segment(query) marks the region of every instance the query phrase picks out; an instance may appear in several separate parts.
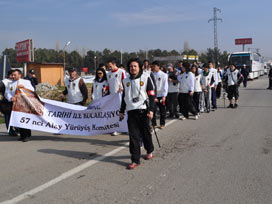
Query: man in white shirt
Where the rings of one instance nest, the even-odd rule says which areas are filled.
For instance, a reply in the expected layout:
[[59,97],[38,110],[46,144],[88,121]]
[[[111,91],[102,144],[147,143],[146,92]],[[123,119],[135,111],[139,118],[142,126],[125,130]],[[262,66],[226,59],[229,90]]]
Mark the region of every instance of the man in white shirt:
[[[160,66],[158,62],[156,61],[155,60],[152,64],[152,69],[156,84],[157,92],[156,98],[155,99],[156,107],[159,107],[160,113],[160,127],[161,129],[165,128],[166,110],[166,98],[168,91],[168,75],[160,70]],[[152,121],[152,126],[156,127],[157,126],[156,117],[156,109],[155,107],[154,114]]]
[[[28,89],[32,91],[34,91],[34,88],[29,80],[22,79],[22,72],[18,69],[17,69],[12,72],[12,76],[13,80],[12,83],[10,83],[7,90],[6,95],[7,100],[11,102],[16,102],[17,99],[15,95],[16,89],[19,87]],[[29,137],[31,136],[31,130],[22,128],[19,128],[20,137],[19,140],[21,140],[23,142],[27,142]]]
[[110,94],[115,93],[122,93],[123,89],[122,82],[123,80],[126,76],[125,71],[123,69],[119,69],[116,65],[116,62],[112,60],[111,60],[107,62],[107,65],[109,69],[109,72],[107,74],[108,83],[109,83]]
[[61,96],[63,99],[66,94],[68,97],[68,98],[67,102],[71,104],[78,105],[85,105],[86,102],[88,98],[88,90],[84,81],[77,73],[75,68],[70,68],[69,71],[69,78],[66,78],[65,83],[65,89],[62,94]]
[[[8,78],[6,78],[1,81],[0,82],[0,94],[2,95],[2,99],[0,101],[0,110],[4,115],[6,127],[8,130],[12,106],[12,102],[9,102],[6,98],[6,93],[8,89],[9,84],[12,83],[12,70],[11,70],[9,71],[8,72]],[[8,134],[11,136],[17,136],[17,134],[14,129],[14,127],[10,127]]]
[[[109,90],[110,94],[118,93],[122,93],[123,89],[123,87],[122,83],[124,78],[126,78],[126,74],[124,70],[123,69],[119,69],[116,65],[116,62],[113,60],[111,60],[107,62],[107,65],[109,69],[109,71],[107,74],[107,78],[109,86]],[[113,131],[112,136],[114,136],[118,135],[118,133]]]

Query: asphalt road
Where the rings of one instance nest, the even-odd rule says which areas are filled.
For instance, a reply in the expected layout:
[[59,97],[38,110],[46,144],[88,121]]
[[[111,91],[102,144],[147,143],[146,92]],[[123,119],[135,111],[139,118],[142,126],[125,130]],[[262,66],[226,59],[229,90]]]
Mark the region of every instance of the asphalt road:
[[58,204],[123,203],[166,204],[170,203],[183,204],[266,204],[272,203],[272,104],[272,90],[266,90],[268,80],[266,76],[249,83],[248,88],[240,90],[240,100],[238,109],[229,109],[223,108],[223,99],[218,100],[219,106],[218,111],[202,114],[198,120],[173,121],[163,130],[158,132],[162,147],[159,150],[154,137],[154,143],[156,147],[154,160],[148,161],[142,161],[141,165],[134,170],[130,171],[125,168],[130,159],[127,146],[123,147],[128,141],[128,135],[121,135],[114,137],[107,135],[88,137],[46,134],[34,131],[32,140],[26,143],[16,141],[17,138],[7,136],[3,128],[0,137],[0,203],[7,203],[13,199],[10,203],[37,204]]

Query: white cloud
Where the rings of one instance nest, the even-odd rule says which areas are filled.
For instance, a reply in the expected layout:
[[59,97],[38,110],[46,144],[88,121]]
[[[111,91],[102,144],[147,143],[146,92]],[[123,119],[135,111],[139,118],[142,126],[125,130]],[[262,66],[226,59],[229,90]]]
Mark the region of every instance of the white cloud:
[[128,26],[129,25],[139,25],[154,24],[158,24],[174,22],[187,21],[196,19],[196,17],[185,14],[186,13],[177,12],[168,8],[158,7],[153,7],[155,8],[146,9],[142,11],[136,12],[120,13],[114,13],[113,12],[112,17],[118,20],[120,24]]

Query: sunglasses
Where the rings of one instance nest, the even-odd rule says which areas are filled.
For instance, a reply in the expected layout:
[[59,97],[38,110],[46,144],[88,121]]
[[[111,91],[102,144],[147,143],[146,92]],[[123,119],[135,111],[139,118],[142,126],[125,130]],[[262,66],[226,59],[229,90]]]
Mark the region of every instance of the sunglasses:
[[104,74],[101,72],[96,73],[99,75],[100,75]]

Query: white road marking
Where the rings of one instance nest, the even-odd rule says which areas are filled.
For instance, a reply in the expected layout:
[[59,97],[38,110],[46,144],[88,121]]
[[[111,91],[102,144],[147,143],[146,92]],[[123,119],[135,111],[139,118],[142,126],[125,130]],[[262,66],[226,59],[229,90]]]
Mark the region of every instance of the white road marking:
[[[119,147],[105,154],[95,158],[92,160],[86,162],[70,170],[51,180],[46,183],[39,186],[16,197],[10,200],[7,200],[0,203],[1,204],[15,204],[25,199],[29,198],[38,193],[62,181],[63,180],[72,176],[89,167],[90,167],[100,161],[104,160],[104,159],[117,153],[126,148],[130,144],[128,143],[127,143],[123,146]],[[179,120],[175,119],[166,123],[165,126],[167,126]],[[161,131],[160,129],[157,131]]]

